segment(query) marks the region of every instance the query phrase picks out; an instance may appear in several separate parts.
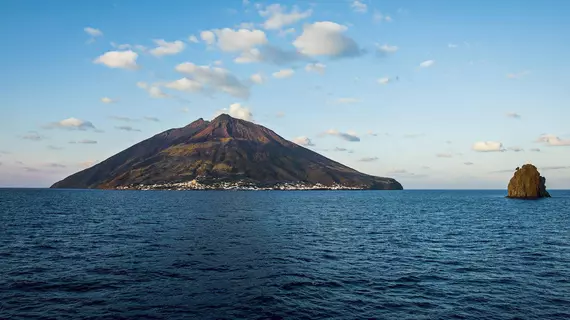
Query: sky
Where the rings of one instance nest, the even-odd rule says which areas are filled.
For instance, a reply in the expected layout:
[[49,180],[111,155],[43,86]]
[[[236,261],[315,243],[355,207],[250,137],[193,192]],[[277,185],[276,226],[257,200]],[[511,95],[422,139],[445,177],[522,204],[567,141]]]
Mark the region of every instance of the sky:
[[0,41],[6,46],[0,55],[0,187],[46,187],[71,174],[96,164],[136,143],[168,129],[183,126],[199,118],[209,120],[222,113],[258,123],[295,142],[365,173],[396,178],[407,189],[505,189],[515,168],[531,161],[547,179],[547,188],[570,188],[570,90],[568,54],[570,47],[570,1],[450,1],[355,1],[341,0],[268,2],[258,1],[105,1],[38,1],[22,0],[0,2]]

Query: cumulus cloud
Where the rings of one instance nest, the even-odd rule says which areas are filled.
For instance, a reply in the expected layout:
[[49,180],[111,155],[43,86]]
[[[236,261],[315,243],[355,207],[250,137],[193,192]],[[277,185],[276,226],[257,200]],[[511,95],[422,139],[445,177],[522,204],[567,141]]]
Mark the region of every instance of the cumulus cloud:
[[197,43],[199,42],[198,38],[194,35],[190,35],[188,38],[188,41],[193,43]]
[[150,97],[155,98],[168,98],[169,96],[163,92],[160,88],[158,84],[149,84],[145,82],[137,82],[136,86],[144,90],[148,93]]
[[278,65],[284,65],[292,63],[298,61],[308,60],[308,57],[304,55],[297,51],[284,50],[280,48],[273,46],[269,45],[265,45],[260,48],[252,48],[248,50],[242,52],[239,56],[234,59],[234,62],[239,64],[256,63],[262,62],[267,63]]
[[110,68],[120,68],[133,70],[138,69],[137,61],[138,55],[137,53],[131,50],[127,50],[125,51],[109,51],[100,56],[93,61],[93,63],[98,64],[102,64]]
[[230,28],[226,28],[222,29],[217,29],[202,32],[201,36],[204,41],[209,44],[216,44],[218,48],[225,52],[242,52],[258,46],[265,45],[268,41],[266,35],[262,30],[239,29],[235,30]]
[[570,146],[570,139],[562,139],[555,135],[551,134],[544,134],[546,135],[541,135],[537,140],[537,141],[549,146]]
[[300,136],[293,139],[294,144],[295,143],[302,146],[315,146],[315,145],[308,137],[304,136]]
[[292,69],[282,69],[272,74],[273,77],[279,79],[287,78],[291,77],[294,73],[294,70]]
[[206,30],[207,31],[202,31],[200,34],[201,39],[207,44],[209,45],[213,45],[216,41],[216,37],[214,33],[212,31]]
[[436,154],[436,157],[441,158],[452,158],[453,156],[452,154],[448,153],[440,153]]
[[265,79],[261,73],[258,73],[251,75],[250,78],[251,81],[256,84],[263,84]]
[[361,140],[360,139],[355,133],[351,132],[340,132],[334,129],[330,129],[323,133],[324,135],[328,135],[335,136],[347,141],[352,142],[358,142]]
[[367,5],[361,1],[355,0],[351,3],[351,7],[354,12],[361,13],[366,13],[368,9]]
[[36,141],[41,141],[46,139],[46,137],[42,135],[35,131],[31,131],[26,134],[20,137],[25,140]]
[[192,77],[192,79],[188,79],[188,81],[192,80],[195,86],[199,84],[206,90],[211,90],[215,92],[223,92],[232,96],[244,99],[248,99],[250,94],[250,88],[233,74],[227,70],[219,67],[203,66],[199,66],[189,62],[176,65],[176,71],[186,74]]
[[98,142],[94,140],[84,139],[85,140],[81,140],[75,141],[76,140],[69,141],[69,144],[97,144]]
[[85,27],[84,30],[87,34],[93,37],[99,37],[103,36],[103,34],[101,30],[96,28],[89,27]]
[[399,48],[396,46],[386,44],[382,45],[376,44],[377,49],[376,52],[377,55],[383,57],[393,53],[397,52]]
[[472,150],[479,152],[500,152],[505,151],[505,150],[502,143],[501,142],[489,141],[483,141],[479,142],[473,143]]
[[174,55],[179,53],[183,51],[185,47],[184,41],[177,40],[172,42],[168,42],[163,39],[157,39],[152,41],[158,46],[150,51],[150,53],[155,56]]
[[360,56],[363,52],[354,40],[344,34],[348,27],[329,21],[322,21],[311,24],[306,24],[303,28],[303,32],[293,43],[300,53],[309,56],[327,56],[333,58]]
[[530,71],[524,71],[516,73],[511,73],[507,74],[507,78],[512,79],[519,79],[524,77],[530,73]]
[[510,118],[519,119],[522,117],[519,114],[512,112],[509,113],[507,113],[506,116]]
[[287,8],[279,4],[272,4],[263,9],[259,11],[260,16],[266,18],[266,20],[263,24],[263,27],[268,30],[277,30],[281,29],[285,26],[290,25],[296,23],[301,20],[310,17],[312,13],[311,9],[304,11],[300,11],[298,7],[293,7],[290,12],[287,12]]
[[167,88],[185,92],[199,92],[203,90],[203,85],[199,82],[185,77],[165,84],[164,86]]
[[378,84],[383,85],[389,84],[389,83],[393,81],[393,79],[389,77],[383,77],[378,79],[377,80]]
[[108,104],[117,102],[117,100],[107,97],[104,97],[100,99],[102,103]]
[[436,63],[435,62],[434,60],[426,60],[419,64],[420,68],[427,68],[432,66]]
[[229,109],[227,108],[220,110],[216,113],[214,117],[216,117],[222,114],[227,114],[234,118],[236,118],[248,121],[252,121],[253,117],[253,115],[249,108],[248,108],[244,106],[239,103],[234,103],[229,106]]
[[358,160],[361,162],[371,162],[379,160],[379,158],[377,157],[365,157]]
[[116,126],[115,128],[119,130],[131,132],[140,132],[141,130],[134,128],[130,126]]
[[83,131],[93,129],[91,130],[96,130],[95,126],[90,122],[75,118],[71,117],[72,118],[65,119],[58,122],[55,122],[47,125],[46,128],[58,128],[70,130],[79,130]]
[[321,74],[324,74],[327,66],[321,63],[310,63],[305,66],[305,70],[308,72],[313,72]]
[[339,98],[335,100],[334,99],[334,103],[339,104],[352,104],[359,103],[360,101],[359,99],[355,98]]

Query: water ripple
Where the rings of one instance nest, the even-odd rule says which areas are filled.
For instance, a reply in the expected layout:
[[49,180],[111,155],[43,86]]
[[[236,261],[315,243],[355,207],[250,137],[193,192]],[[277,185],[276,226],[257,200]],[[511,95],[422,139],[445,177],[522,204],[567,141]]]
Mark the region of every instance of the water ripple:
[[541,201],[513,201],[503,198],[503,191],[309,192],[173,192],[26,190],[0,190],[0,319],[394,319],[570,319],[570,195],[569,191],[552,191],[554,198]]

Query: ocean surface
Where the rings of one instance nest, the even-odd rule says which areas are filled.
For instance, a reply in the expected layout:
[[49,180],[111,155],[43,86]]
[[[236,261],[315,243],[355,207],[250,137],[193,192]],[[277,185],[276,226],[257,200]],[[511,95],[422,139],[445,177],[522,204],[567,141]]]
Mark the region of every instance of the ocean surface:
[[554,198],[535,201],[511,200],[504,198],[506,191],[287,191],[232,192],[201,191],[89,191],[0,189],[0,319],[405,319],[570,319],[570,191],[550,190]]

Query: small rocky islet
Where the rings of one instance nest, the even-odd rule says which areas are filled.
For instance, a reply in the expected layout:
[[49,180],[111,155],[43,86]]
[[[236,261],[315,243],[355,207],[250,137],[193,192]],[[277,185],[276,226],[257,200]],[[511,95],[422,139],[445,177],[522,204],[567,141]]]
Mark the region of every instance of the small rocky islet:
[[510,180],[508,186],[508,193],[507,198],[517,199],[532,200],[551,197],[549,193],[546,189],[546,177],[541,176],[536,166],[530,164],[526,164],[521,167],[517,167],[512,178]]

